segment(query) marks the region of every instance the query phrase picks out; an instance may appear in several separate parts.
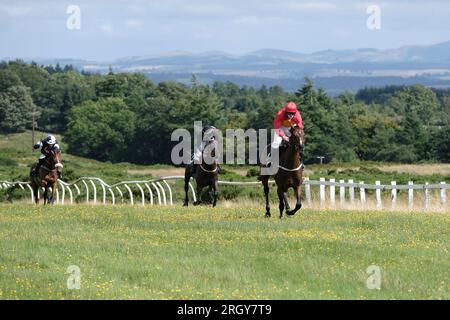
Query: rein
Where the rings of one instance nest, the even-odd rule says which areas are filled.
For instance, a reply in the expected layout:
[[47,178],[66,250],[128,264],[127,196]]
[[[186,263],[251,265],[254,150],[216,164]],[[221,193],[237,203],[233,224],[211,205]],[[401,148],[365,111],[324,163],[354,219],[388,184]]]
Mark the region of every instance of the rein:
[[[62,167],[61,168],[64,166],[60,163],[62,162],[56,162],[54,158],[46,157],[44,161],[48,165],[48,166],[44,166],[46,165],[41,165],[41,168],[45,169],[46,171],[51,172],[55,170],[57,170],[58,167]],[[55,168],[51,169],[48,167],[49,165],[50,167],[52,166]]]

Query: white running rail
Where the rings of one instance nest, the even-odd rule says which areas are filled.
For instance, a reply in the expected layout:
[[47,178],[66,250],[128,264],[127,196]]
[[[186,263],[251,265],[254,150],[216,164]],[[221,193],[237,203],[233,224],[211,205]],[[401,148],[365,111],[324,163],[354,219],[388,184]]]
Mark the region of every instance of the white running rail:
[[[127,197],[132,205],[137,204],[145,205],[147,203],[151,205],[173,205],[173,195],[172,188],[167,181],[174,180],[184,180],[184,176],[168,176],[149,180],[123,181],[110,185],[100,178],[96,177],[81,177],[71,182],[66,182],[59,180],[56,203],[63,205],[68,203],[73,204],[76,197],[80,195],[83,188],[86,193],[85,203],[97,204],[97,199],[101,199],[101,205],[123,203]],[[320,186],[319,199],[320,207],[324,208],[328,198],[328,207],[335,207],[336,188],[339,188],[339,207],[343,206],[346,200],[346,187],[348,191],[348,199],[351,205],[355,205],[355,190],[359,190],[361,207],[366,205],[366,190],[375,190],[375,203],[377,210],[383,207],[381,192],[385,190],[390,190],[391,208],[395,208],[397,200],[397,190],[408,190],[407,195],[408,206],[411,210],[414,206],[414,191],[424,191],[423,206],[425,210],[430,208],[430,190],[438,190],[439,206],[443,209],[447,208],[446,190],[450,188],[450,184],[443,182],[436,184],[415,184],[410,180],[407,185],[399,185],[394,181],[384,186],[378,181],[373,184],[367,184],[362,181],[355,184],[351,178],[348,182],[341,180],[337,183],[334,178],[327,181],[323,177],[319,181],[311,180],[306,177],[303,182],[306,201],[309,207],[312,201],[312,186]],[[0,181],[0,190],[18,187],[23,190],[29,189],[32,203],[34,201],[33,193],[29,181]],[[261,186],[261,182],[257,181],[248,182],[228,181],[218,181],[220,185],[241,186]],[[190,191],[195,202],[196,199],[195,189],[189,181]],[[110,199],[107,203],[107,192],[111,195]],[[97,193],[101,191],[101,197],[97,198]],[[125,192],[119,187],[125,187]],[[66,190],[70,198],[67,199]],[[74,194],[71,188],[76,189]],[[275,183],[271,179],[269,183]],[[324,191],[328,186],[328,192]],[[157,200],[153,199],[156,194]],[[102,188],[97,189],[98,185]]]

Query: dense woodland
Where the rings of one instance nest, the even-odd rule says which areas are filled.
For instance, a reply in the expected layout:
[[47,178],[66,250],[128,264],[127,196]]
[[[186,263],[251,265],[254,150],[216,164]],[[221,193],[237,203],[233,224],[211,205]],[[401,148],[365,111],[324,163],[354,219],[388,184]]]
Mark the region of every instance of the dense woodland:
[[171,134],[174,129],[183,127],[192,131],[194,121],[202,120],[204,124],[212,124],[220,129],[235,128],[271,128],[274,116],[287,100],[295,101],[300,109],[305,127],[307,143],[305,151],[306,163],[317,162],[317,156],[325,156],[325,161],[353,161],[362,160],[389,161],[410,163],[422,161],[450,162],[450,90],[431,89],[420,85],[404,87],[367,88],[360,90],[355,94],[347,92],[332,98],[323,90],[314,86],[313,82],[308,78],[296,92],[286,92],[279,86],[255,88],[237,85],[230,82],[215,82],[210,85],[200,85],[194,75],[190,86],[174,82],[162,82],[155,84],[142,74],[116,73],[110,72],[105,75],[78,72],[70,66],[40,66],[34,63],[28,64],[21,61],[0,62],[0,132],[13,133],[30,129],[34,112],[38,130],[63,134],[69,153],[104,161],[143,163],[170,163]]

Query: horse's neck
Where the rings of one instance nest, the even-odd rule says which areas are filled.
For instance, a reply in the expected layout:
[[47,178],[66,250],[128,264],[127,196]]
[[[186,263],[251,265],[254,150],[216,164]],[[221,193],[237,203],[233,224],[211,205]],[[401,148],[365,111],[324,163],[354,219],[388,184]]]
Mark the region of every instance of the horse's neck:
[[299,152],[295,150],[291,147],[288,147],[282,154],[280,158],[280,163],[282,166],[289,167],[296,167],[300,165],[300,157]]
[[[204,157],[202,152],[201,162],[202,166],[207,169],[209,170],[210,169],[215,169],[217,165],[217,161],[215,158],[212,164],[209,164],[204,161]],[[215,155],[210,155],[213,157],[215,157]]]
[[56,161],[51,157],[47,157],[46,159],[45,157],[45,161],[44,165],[48,168],[46,169],[54,170],[55,168]]
[[217,166],[217,162],[215,159],[214,162],[211,164],[207,164],[207,163],[202,161],[202,165],[205,169],[212,170],[216,168]]

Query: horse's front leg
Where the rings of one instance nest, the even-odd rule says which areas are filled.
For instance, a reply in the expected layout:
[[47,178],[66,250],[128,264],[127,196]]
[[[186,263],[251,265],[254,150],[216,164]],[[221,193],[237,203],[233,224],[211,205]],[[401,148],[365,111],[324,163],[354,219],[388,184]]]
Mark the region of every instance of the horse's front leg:
[[263,178],[262,183],[264,188],[264,192],[266,205],[266,210],[265,217],[269,217],[271,216],[270,211],[269,190],[270,192],[269,188],[268,179]]
[[218,182],[219,181],[215,180],[212,186],[213,192],[213,207],[215,207],[217,202],[218,194]]
[[286,212],[287,215],[290,211],[291,210],[290,205],[288,200],[288,196],[287,191],[285,192],[283,192],[283,198],[285,206]]
[[32,188],[34,200],[35,204],[37,205],[39,204],[39,200],[38,187],[34,185]]
[[284,192],[279,186],[277,189],[278,199],[279,197],[279,203],[280,219],[282,218],[283,212],[285,205],[284,196]]
[[188,206],[189,199],[188,196],[189,183],[190,179],[190,176],[186,171],[185,176],[185,183],[184,185],[185,197],[184,201],[183,206]]
[[44,195],[43,193],[44,201],[44,205],[46,205],[48,201],[48,187],[49,189],[48,185],[45,185],[44,190]]
[[52,185],[51,200],[50,198],[49,204],[54,204],[55,195],[57,190],[57,182],[55,179],[55,181]]
[[300,186],[296,186],[295,188],[294,186],[294,190],[296,197],[296,205],[294,209],[294,210],[288,212],[287,210],[286,213],[288,215],[294,215],[297,211],[301,209],[302,205],[301,200],[301,188]]

